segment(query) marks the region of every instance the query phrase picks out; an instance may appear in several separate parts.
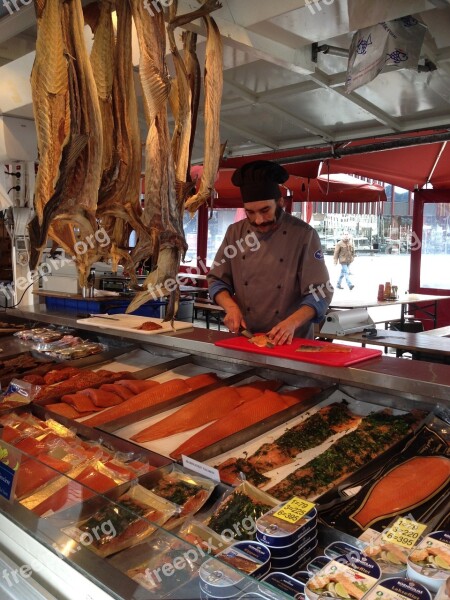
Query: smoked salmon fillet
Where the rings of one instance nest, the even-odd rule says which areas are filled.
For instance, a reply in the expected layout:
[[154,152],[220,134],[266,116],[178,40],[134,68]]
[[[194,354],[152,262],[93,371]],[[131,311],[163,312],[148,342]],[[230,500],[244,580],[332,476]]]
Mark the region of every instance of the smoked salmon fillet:
[[136,394],[123,385],[115,384],[105,384],[100,387],[101,390],[103,390],[114,393],[122,398],[122,400],[126,400]]
[[189,392],[189,388],[185,381],[181,379],[173,379],[153,387],[123,402],[119,405],[106,410],[99,414],[89,418],[82,424],[93,427],[109,422],[143,409],[147,408]]
[[276,380],[265,380],[261,381],[257,381],[235,387],[240,396],[247,401],[252,400],[260,396],[263,392],[267,390],[276,391],[283,385],[283,382]]
[[96,406],[90,398],[86,395],[79,393],[69,394],[63,396],[61,400],[66,403],[74,407],[77,412],[82,413],[87,413],[96,412],[102,410],[102,407]]
[[117,385],[124,387],[131,392],[136,395],[141,393],[158,385],[160,385],[158,381],[144,380],[118,380]]
[[198,427],[222,417],[244,402],[235,388],[231,387],[222,387],[203,394],[180,408],[177,412],[146,428],[134,435],[131,439],[140,443],[154,440],[162,438]]
[[70,463],[57,459],[45,454],[40,454],[37,458],[38,462],[35,460],[29,459],[23,462],[20,466],[18,474],[18,479],[15,492],[18,499],[36,490],[53,479],[58,476],[57,471],[62,474],[67,472],[73,467]]
[[97,407],[106,408],[120,404],[123,402],[123,399],[118,395],[114,393],[107,391],[99,389],[89,388],[78,393],[88,397]]
[[399,514],[420,504],[432,497],[450,480],[450,459],[443,456],[418,456],[408,460],[390,470],[370,488],[360,508],[348,517],[364,529],[383,517],[392,516]]
[[64,402],[52,404],[46,406],[46,409],[62,416],[73,419],[76,419],[82,416],[74,407]]
[[208,446],[269,417],[285,409],[291,405],[292,401],[288,398],[284,399],[283,396],[267,389],[257,397],[246,401],[242,404],[190,438],[169,455],[176,460],[183,454],[188,456]]
[[190,390],[192,391],[218,382],[219,380],[218,376],[214,373],[210,372],[211,373],[205,373],[196,375],[191,377],[187,380]]

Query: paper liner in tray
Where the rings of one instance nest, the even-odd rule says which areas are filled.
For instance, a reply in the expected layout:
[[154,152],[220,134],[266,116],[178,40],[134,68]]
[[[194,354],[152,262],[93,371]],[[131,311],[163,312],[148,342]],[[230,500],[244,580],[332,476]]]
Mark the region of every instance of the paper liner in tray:
[[[374,412],[379,412],[383,409],[378,405],[362,402],[353,398],[349,395],[336,389],[329,397],[306,411],[272,430],[257,437],[250,442],[242,444],[234,449],[206,461],[211,466],[218,467],[227,461],[233,459],[246,459],[251,456],[265,444],[269,444],[275,441],[289,429],[301,423],[332,403],[347,402],[350,413],[360,418]],[[330,448],[336,441],[357,428],[360,420],[356,419],[352,424],[340,432],[330,436],[322,443],[300,453],[289,463],[262,474],[269,479],[259,485],[262,490],[268,490],[292,473]],[[392,410],[393,415],[407,414],[403,410]],[[318,495],[309,497],[314,500]]]
[[[77,323],[83,324],[92,325],[101,329],[105,328],[142,334],[146,336],[149,335],[173,333],[178,330],[192,328],[193,326],[191,322],[179,321],[173,321],[173,327],[170,321],[165,322],[158,318],[145,317],[127,314],[119,314],[109,315],[105,314],[77,320]],[[150,322],[160,326],[162,328],[148,331],[139,329],[145,322]]]

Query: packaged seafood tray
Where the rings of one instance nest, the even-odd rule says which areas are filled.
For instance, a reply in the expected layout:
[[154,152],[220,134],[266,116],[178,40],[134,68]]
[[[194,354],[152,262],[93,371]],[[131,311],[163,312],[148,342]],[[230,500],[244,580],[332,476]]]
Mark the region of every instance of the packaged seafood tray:
[[89,517],[70,526],[63,528],[62,532],[82,544],[88,535],[92,542],[86,546],[101,557],[106,557],[141,542],[172,517],[177,511],[177,507],[171,503],[159,497],[139,485],[135,485],[114,502],[107,501]]
[[[124,436],[160,454],[179,460],[184,455],[203,461],[206,454],[221,452],[225,444],[235,445],[234,435],[246,440],[252,439],[255,435],[255,427],[270,428],[270,419],[274,419],[277,423],[283,422],[298,412],[302,397],[306,398],[308,391],[311,396],[321,391],[318,387],[296,390],[288,390],[285,394],[274,391],[283,385],[282,381],[257,377],[248,378],[244,371],[222,381],[223,385],[202,394],[197,394],[182,406],[176,405],[176,410],[172,409],[161,411],[143,422],[132,425],[120,431],[119,435]],[[214,450],[217,445],[222,449]]]
[[227,537],[223,537],[199,521],[194,518],[187,520],[182,526],[177,534],[181,538],[187,542],[212,555],[215,555],[223,549],[229,546],[233,542]]
[[367,593],[364,600],[378,600],[381,598],[388,600],[432,600],[432,595],[428,589],[424,586],[411,579],[395,577],[391,577],[383,580],[379,583]]
[[438,592],[439,588],[450,578],[450,531],[438,531],[429,533],[409,555],[407,563],[407,576],[420,583],[433,592]]
[[377,584],[381,576],[381,570],[377,563],[371,559],[363,555],[359,558],[342,555],[330,561],[316,574],[308,581],[305,587],[305,595],[308,600],[317,600],[323,596],[340,599],[348,599],[359,600]]
[[192,588],[197,592],[198,588],[197,577],[199,567],[205,556],[201,550],[190,545],[164,531],[160,530],[151,537],[151,538],[108,559],[108,563],[119,570],[141,586],[146,590],[145,598],[159,600],[165,598],[194,598],[195,594],[184,596],[178,589],[192,583]]
[[66,335],[56,341],[46,342],[40,342],[32,346],[32,351],[38,355],[42,355],[51,358],[62,361],[71,360],[75,360],[104,352],[108,349],[105,345],[97,342],[86,340],[76,336]]
[[[410,434],[417,420],[416,416],[401,410],[384,410],[378,405],[357,400],[336,389],[324,400],[281,425],[247,443],[207,461],[209,465],[218,468],[223,482],[232,485],[238,484],[242,479],[241,473],[251,482],[281,501],[297,496],[313,501],[333,487],[335,483],[347,477],[358,468],[371,461],[377,453],[382,453]],[[334,464],[334,473],[325,468],[326,464]],[[388,429],[388,435],[380,435]]]
[[26,324],[12,321],[8,321],[6,322],[0,321],[0,336],[11,335],[9,334],[15,333],[22,330],[26,328],[27,326]]
[[268,548],[259,542],[251,541],[234,542],[231,546],[218,553],[216,557],[225,563],[246,574],[259,579],[265,576],[270,569],[271,554]]
[[402,577],[406,575],[407,560],[409,552],[407,548],[401,546],[396,543],[390,542],[384,538],[384,534],[388,531],[389,528],[380,534],[377,531],[368,544],[361,550],[368,556],[375,560],[381,568],[383,577]]
[[[381,460],[374,461],[368,470],[361,469],[337,488],[323,497],[324,506],[319,509],[319,518],[323,523],[355,536],[360,536],[362,531],[370,528],[380,533],[388,527],[395,516],[406,516],[427,525],[427,531],[449,528],[448,501],[448,494],[450,490],[450,435],[448,425],[431,414],[410,437],[399,442],[395,449]],[[345,493],[348,487],[352,490],[351,496]]]
[[179,509],[177,513],[165,525],[165,529],[171,529],[181,524],[183,520],[199,511],[207,501],[211,495],[216,485],[212,480],[204,478],[194,473],[191,473],[176,464],[172,464],[153,471],[140,479],[140,484],[148,489],[155,494],[175,504]]
[[[283,572],[273,571],[261,580],[267,585],[261,588],[261,592],[267,597],[274,600],[279,600],[279,595],[274,591],[278,590],[289,596],[294,598],[297,600],[304,600],[304,591],[305,585],[293,576],[288,575]],[[273,591],[267,587],[269,585],[276,589]]]
[[278,504],[277,500],[266,493],[260,490],[248,482],[243,482],[242,484],[230,492],[211,509],[211,514],[205,519],[205,524],[221,536],[231,540],[249,540],[254,539],[256,532],[256,522],[258,518],[269,511]]

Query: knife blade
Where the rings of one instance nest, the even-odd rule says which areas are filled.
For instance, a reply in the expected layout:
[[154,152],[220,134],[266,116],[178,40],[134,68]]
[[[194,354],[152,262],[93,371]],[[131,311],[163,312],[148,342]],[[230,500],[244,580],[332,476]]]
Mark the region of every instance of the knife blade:
[[91,315],[91,317],[96,318],[108,320],[120,321],[120,318],[110,317],[112,316],[95,315]]

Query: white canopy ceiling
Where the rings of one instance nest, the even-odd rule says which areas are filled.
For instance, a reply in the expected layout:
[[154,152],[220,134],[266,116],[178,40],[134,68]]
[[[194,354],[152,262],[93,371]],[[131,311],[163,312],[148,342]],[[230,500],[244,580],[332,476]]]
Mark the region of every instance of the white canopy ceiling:
[[[258,0],[222,0],[223,7],[214,14],[224,40],[224,71],[225,83],[222,107],[221,141],[228,140],[227,155],[234,156],[316,145],[431,128],[450,128],[450,2],[445,0]],[[348,95],[344,92],[347,58],[319,52],[315,63],[311,47],[314,43],[348,49],[354,30],[410,14],[420,19],[429,27],[422,50],[421,64],[425,66],[425,59],[438,67],[433,71],[397,70],[379,75],[375,80]],[[35,38],[35,19],[33,7],[16,0],[19,10],[0,9],[0,90],[0,114],[32,119],[31,96],[29,81]],[[203,123],[200,117],[193,159],[201,161],[203,153]],[[197,0],[179,0],[181,13],[198,8]],[[189,26],[201,34],[204,30],[201,21]],[[198,51],[202,60],[205,39],[201,37]],[[142,135],[145,136],[145,118],[141,115]]]

